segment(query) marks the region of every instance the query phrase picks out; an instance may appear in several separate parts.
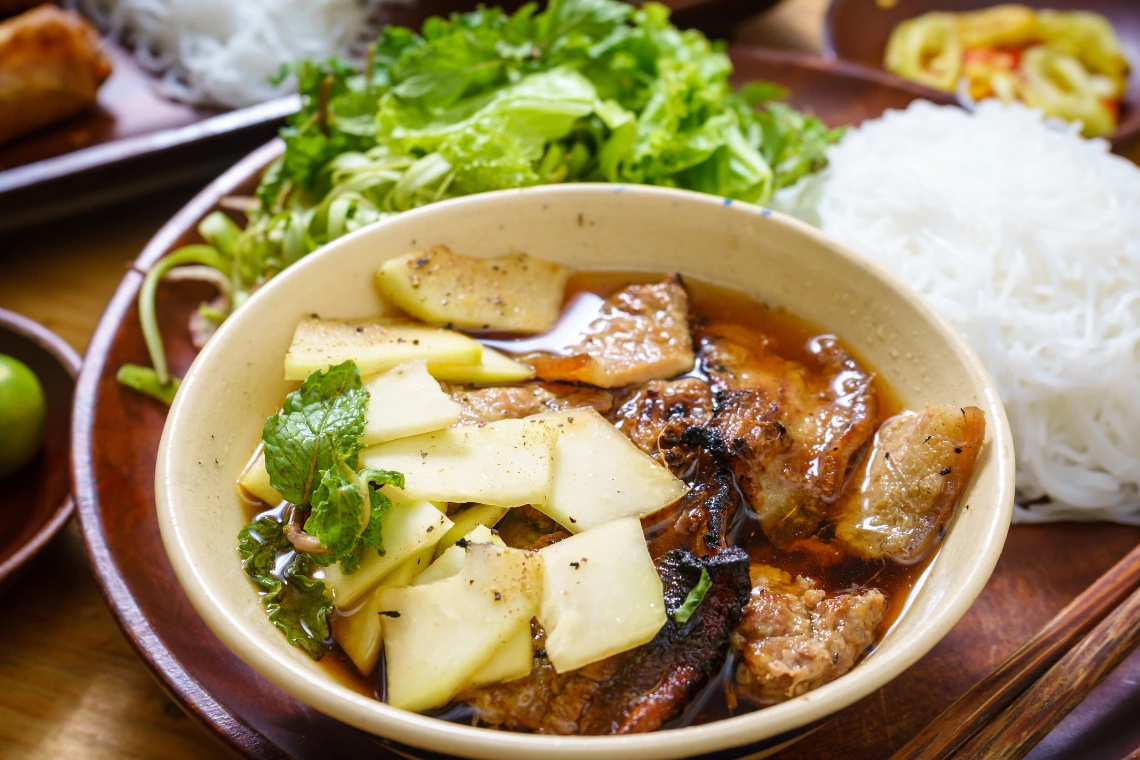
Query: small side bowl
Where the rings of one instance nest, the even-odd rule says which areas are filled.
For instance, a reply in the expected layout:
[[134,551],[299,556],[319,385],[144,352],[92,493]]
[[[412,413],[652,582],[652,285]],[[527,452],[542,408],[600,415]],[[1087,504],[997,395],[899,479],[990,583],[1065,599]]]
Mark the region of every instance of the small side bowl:
[[0,482],[0,514],[6,527],[0,539],[0,590],[12,583],[68,521],[74,508],[70,492],[68,457],[70,445],[70,420],[75,381],[81,361],[77,353],[60,338],[39,324],[16,313],[0,309],[0,354],[6,354],[26,364],[38,377],[44,390],[47,410],[43,444],[39,453],[24,468]]
[[[606,185],[564,185],[479,195],[428,206],[350,234],[296,264],[265,287],[224,324],[191,367],[170,410],[157,456],[156,499],[161,534],[173,567],[190,600],[217,636],[251,667],[305,703],[337,719],[400,744],[412,758],[421,750],[461,757],[520,760],[532,758],[618,760],[767,754],[802,735],[809,727],[886,684],[930,650],[966,611],[990,576],[1006,537],[1014,495],[1013,449],[1007,421],[993,382],[964,340],[931,306],[900,280],[806,225],[753,205],[670,189]],[[399,710],[354,692],[288,642],[268,621],[235,551],[236,534],[247,517],[234,485],[237,475],[258,441],[263,423],[289,389],[281,366],[295,326],[303,315],[316,312],[328,317],[357,317],[376,313],[380,305],[370,275],[386,259],[438,243],[472,255],[493,256],[519,250],[581,268],[674,271],[743,290],[836,333],[888,378],[907,406],[946,403],[981,406],[987,418],[987,441],[973,482],[938,551],[900,617],[876,650],[851,673],[813,692],[768,709],[704,725],[643,735],[612,737],[560,737],[518,734],[463,726]]]
[[[823,55],[882,69],[885,49],[891,32],[901,21],[932,11],[964,12],[1000,5],[1001,0],[909,0],[888,4],[878,0],[832,0],[826,15],[823,33]],[[1117,129],[1109,138],[1115,147],[1125,146],[1140,138],[1140,4],[1134,0],[1018,0],[1031,7],[1042,9],[1095,11],[1108,18],[1116,31],[1132,69],[1122,105],[1121,119]]]

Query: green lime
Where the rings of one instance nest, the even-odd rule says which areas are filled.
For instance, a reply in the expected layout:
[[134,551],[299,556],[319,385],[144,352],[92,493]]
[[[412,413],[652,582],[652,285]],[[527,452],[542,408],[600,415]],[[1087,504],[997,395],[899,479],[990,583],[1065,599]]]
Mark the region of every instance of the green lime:
[[0,478],[7,476],[27,463],[39,450],[42,440],[45,416],[45,399],[42,387],[36,375],[23,363],[11,357],[0,354]]

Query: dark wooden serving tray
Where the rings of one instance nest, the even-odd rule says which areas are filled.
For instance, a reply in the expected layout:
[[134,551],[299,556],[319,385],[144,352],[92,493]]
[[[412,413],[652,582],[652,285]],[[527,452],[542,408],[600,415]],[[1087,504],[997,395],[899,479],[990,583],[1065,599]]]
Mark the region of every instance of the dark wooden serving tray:
[[157,80],[141,69],[127,50],[109,45],[115,71],[100,90],[97,107],[0,147],[0,231],[132,197],[150,191],[217,175],[243,154],[274,136],[285,116],[298,108],[297,98],[285,98],[227,113],[193,107],[164,98],[157,89]]
[[[254,147],[272,138],[287,115],[297,110],[299,103],[295,95],[227,112],[216,109],[194,107],[165,98],[158,89],[158,80],[140,67],[126,48],[105,42],[113,60],[114,72],[100,90],[97,107],[8,144],[0,144],[0,232],[58,216],[134,197],[157,189],[216,176]],[[779,0],[663,0],[673,11],[673,21],[683,28],[699,28],[713,36],[726,36],[734,23],[773,6]],[[415,3],[385,3],[378,12],[378,23],[420,27],[427,17],[475,8],[476,0],[421,0]],[[497,4],[509,10],[521,6],[524,0],[506,0]]]
[[[153,472],[166,409],[153,401],[119,387],[113,376],[121,363],[147,361],[135,305],[142,276],[134,270],[125,277],[96,330],[78,384],[73,429],[72,467],[80,522],[96,574],[110,608],[133,646],[175,700],[237,752],[252,758],[324,758],[334,749],[339,758],[397,758],[379,739],[309,709],[246,667],[209,631],[175,580],[160,538],[155,516]],[[1108,525],[1056,525],[1014,528],[992,580],[975,605],[945,639],[921,661],[886,687],[842,712],[808,738],[781,754],[781,758],[885,758],[1004,658],[1074,596],[1140,540],[1140,530]],[[857,121],[906,104],[922,93],[845,64],[829,63],[796,55],[739,49],[732,52],[740,78],[771,80],[795,88],[795,102],[834,123]],[[1133,657],[1041,746],[1034,757],[1119,757],[1140,741],[1133,718],[1140,706],[1140,657]],[[195,224],[226,194],[251,192],[261,169],[278,154],[281,145],[273,142],[253,153],[203,191],[159,232],[136,262],[142,270],[174,247],[196,241]],[[161,322],[173,371],[182,374],[195,357],[185,329],[187,317],[209,292],[201,286],[182,283],[160,286]]]

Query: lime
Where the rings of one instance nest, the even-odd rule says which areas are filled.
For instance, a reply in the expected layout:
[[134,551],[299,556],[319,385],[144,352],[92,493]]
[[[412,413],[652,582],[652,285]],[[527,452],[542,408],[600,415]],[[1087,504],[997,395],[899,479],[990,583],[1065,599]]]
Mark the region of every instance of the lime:
[[0,478],[7,476],[27,463],[41,447],[45,415],[45,400],[42,387],[36,375],[23,363],[11,357],[0,354]]

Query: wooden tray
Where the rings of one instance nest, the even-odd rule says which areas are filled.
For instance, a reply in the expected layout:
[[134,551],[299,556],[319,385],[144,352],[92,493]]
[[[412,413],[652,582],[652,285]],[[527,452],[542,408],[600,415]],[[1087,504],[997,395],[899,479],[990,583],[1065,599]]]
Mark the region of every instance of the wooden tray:
[[[286,117],[300,106],[295,95],[232,111],[195,107],[165,98],[158,89],[158,79],[141,68],[127,49],[108,43],[115,70],[100,90],[97,107],[8,144],[0,144],[0,231],[122,200],[165,187],[216,176],[254,147],[274,137]],[[674,13],[673,21],[683,28],[699,28],[714,37],[726,36],[734,23],[775,5],[778,0],[664,0]],[[427,17],[475,8],[475,0],[423,0],[415,3],[384,3],[378,11],[377,25],[395,24],[419,28]],[[499,4],[508,9],[520,7],[524,0],[508,0]]]
[[100,90],[97,107],[0,147],[0,231],[128,198],[154,190],[217,175],[240,156],[274,136],[285,116],[299,108],[295,96],[225,113],[214,109],[196,108],[164,98],[157,89],[157,80],[140,68],[129,52],[109,45],[115,71]]
[[[103,317],[92,340],[79,381],[73,427],[73,473],[80,520],[96,574],[110,608],[137,651],[176,701],[239,753],[256,758],[325,758],[333,746],[339,758],[397,758],[382,740],[328,718],[307,707],[255,674],[214,637],[192,608],[173,575],[157,529],[152,475],[166,408],[117,385],[113,376],[121,363],[147,361],[134,302],[143,276],[133,270],[126,276]],[[949,636],[919,663],[879,692],[838,714],[834,720],[782,755],[786,758],[884,758],[999,662],[1069,600],[1140,540],[1140,530],[1113,526],[1056,526],[1013,529],[1006,551],[985,593]],[[863,77],[857,67],[758,51],[732,51],[741,79],[767,79],[797,88],[795,102],[833,120],[859,121],[889,107],[904,107],[917,93],[875,76]],[[271,143],[253,153],[202,192],[158,233],[136,263],[143,270],[174,246],[198,241],[193,227],[225,194],[251,192],[260,170],[280,151],[280,144]],[[160,318],[173,372],[183,373],[196,354],[187,339],[186,319],[209,292],[203,287],[182,283],[160,286]],[[1140,690],[1117,679],[1098,690],[1082,709],[1086,722],[1114,716],[1112,705],[1136,705]],[[1083,729],[1063,734],[1071,720],[1055,733],[1064,747],[1093,735]],[[1130,672],[1140,672],[1140,660],[1133,658]]]

